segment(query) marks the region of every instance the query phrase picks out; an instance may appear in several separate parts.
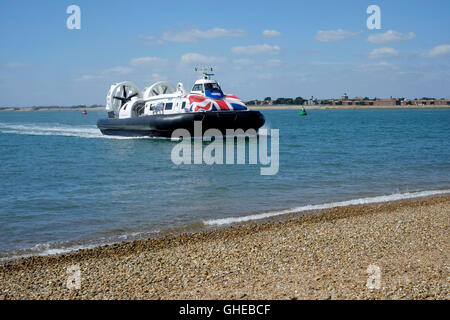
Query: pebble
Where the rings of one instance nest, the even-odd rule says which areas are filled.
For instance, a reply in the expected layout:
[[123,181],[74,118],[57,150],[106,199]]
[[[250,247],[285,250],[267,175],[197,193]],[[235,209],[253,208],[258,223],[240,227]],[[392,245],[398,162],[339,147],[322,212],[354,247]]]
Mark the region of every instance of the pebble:
[[[79,251],[55,256],[24,258],[0,264],[0,299],[237,299],[357,299],[450,299],[448,263],[450,259],[449,239],[450,195],[377,204],[334,208],[308,214],[291,214],[283,220],[271,220],[261,223],[249,223],[227,228],[156,239],[141,240]],[[68,288],[67,267],[78,263],[81,271],[80,289]],[[370,277],[375,275],[368,266],[375,266],[380,272],[379,289],[368,289]]]

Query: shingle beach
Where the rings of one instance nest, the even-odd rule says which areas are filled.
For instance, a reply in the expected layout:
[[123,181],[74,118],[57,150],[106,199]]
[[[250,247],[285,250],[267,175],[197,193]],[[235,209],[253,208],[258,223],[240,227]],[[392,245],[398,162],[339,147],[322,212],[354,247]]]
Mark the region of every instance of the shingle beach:
[[[140,240],[53,256],[23,258],[0,264],[0,299],[374,299],[449,299],[449,241],[450,195],[440,196],[367,205],[350,206],[323,210],[305,215],[292,215],[283,220],[249,224],[202,232],[177,235],[163,239]],[[80,270],[80,289],[67,284],[73,265]]]

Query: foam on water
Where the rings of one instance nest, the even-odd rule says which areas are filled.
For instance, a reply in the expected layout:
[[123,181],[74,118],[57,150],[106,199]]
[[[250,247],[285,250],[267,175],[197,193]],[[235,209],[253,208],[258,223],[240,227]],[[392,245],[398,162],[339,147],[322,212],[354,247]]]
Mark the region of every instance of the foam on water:
[[282,210],[250,215],[241,217],[233,217],[217,219],[213,219],[204,221],[204,225],[217,226],[263,219],[287,214],[313,210],[318,210],[351,205],[367,204],[384,202],[428,196],[450,193],[450,189],[445,190],[433,190],[417,192],[398,193],[389,195],[362,198],[349,200],[319,204],[302,206],[289,209]]
[[54,123],[56,124],[41,125],[28,123],[20,124],[0,123],[0,132],[3,133],[13,134],[32,135],[57,136],[66,136],[84,138],[93,138],[116,139],[144,139],[149,137],[129,137],[115,136],[103,135],[97,127],[92,125],[77,126]]
[[68,253],[80,250],[90,249],[106,245],[110,245],[118,243],[148,238],[159,233],[159,228],[154,230],[145,232],[131,232],[108,237],[103,237],[85,242],[81,241],[65,241],[41,243],[37,244],[30,248],[13,250],[6,252],[0,252],[0,262],[6,262],[6,261],[34,256],[48,256]]
[[[265,112],[266,122],[265,129],[280,129],[280,172],[274,176],[261,176],[257,167],[250,165],[241,166],[209,165],[175,165],[170,161],[172,144],[145,140],[103,140],[108,139],[135,139],[125,137],[105,136],[97,129],[96,122],[101,113],[90,112],[86,117],[77,112],[7,112],[0,115],[0,161],[0,261],[22,256],[55,254],[112,243],[126,242],[138,238],[155,238],[231,225],[235,222],[244,222],[277,216],[288,217],[290,213],[348,205],[396,200],[450,192],[450,143],[448,137],[450,126],[450,110],[375,110],[326,110],[312,110],[307,118],[298,118],[296,110]],[[160,233],[148,234],[156,228],[160,229]]]
[[28,249],[20,249],[0,254],[0,262],[6,262],[6,261],[34,256],[44,256],[61,254],[79,250],[82,249],[88,249],[103,245],[100,243],[88,245],[75,245],[67,246],[63,243],[40,243]]
[[[54,255],[72,252],[82,249],[89,249],[101,246],[141,239],[145,239],[153,237],[159,234],[164,235],[182,232],[190,232],[187,227],[181,226],[177,228],[169,228],[166,230],[154,230],[146,232],[131,232],[109,237],[103,237],[83,243],[69,241],[41,243],[27,249],[20,249],[0,254],[0,262],[3,262],[19,258],[34,256],[43,256]],[[450,193],[450,188],[443,190],[432,190],[416,192],[398,193],[389,195],[361,198],[342,201],[311,205],[282,210],[250,215],[241,217],[233,217],[203,221],[203,226],[221,226],[234,223],[238,223],[268,218],[287,214],[313,210],[318,210],[353,205],[377,203],[437,195]],[[191,231],[197,231],[201,229],[200,226],[201,222],[194,224],[196,228]]]

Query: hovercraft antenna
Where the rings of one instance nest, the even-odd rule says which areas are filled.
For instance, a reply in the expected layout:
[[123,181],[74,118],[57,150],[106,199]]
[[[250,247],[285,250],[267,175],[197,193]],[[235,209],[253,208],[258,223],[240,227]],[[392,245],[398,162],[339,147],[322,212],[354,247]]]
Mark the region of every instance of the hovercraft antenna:
[[195,67],[195,71],[203,74],[203,78],[206,79],[208,79],[215,74],[211,73],[213,72],[213,68],[211,67]]

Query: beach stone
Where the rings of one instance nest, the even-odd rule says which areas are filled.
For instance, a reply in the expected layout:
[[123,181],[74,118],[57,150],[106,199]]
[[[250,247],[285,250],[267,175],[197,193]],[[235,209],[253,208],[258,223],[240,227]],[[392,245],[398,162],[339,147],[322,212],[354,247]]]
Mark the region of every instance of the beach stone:
[[[249,299],[370,299],[450,299],[449,272],[450,251],[448,237],[450,210],[450,195],[427,198],[335,208],[290,217],[286,220],[247,224],[197,233],[168,236],[162,239],[150,239],[99,247],[56,256],[25,258],[0,264],[0,299]],[[67,267],[79,263],[82,273],[81,288],[77,290],[66,288]],[[367,288],[370,264],[381,269],[380,289]]]

